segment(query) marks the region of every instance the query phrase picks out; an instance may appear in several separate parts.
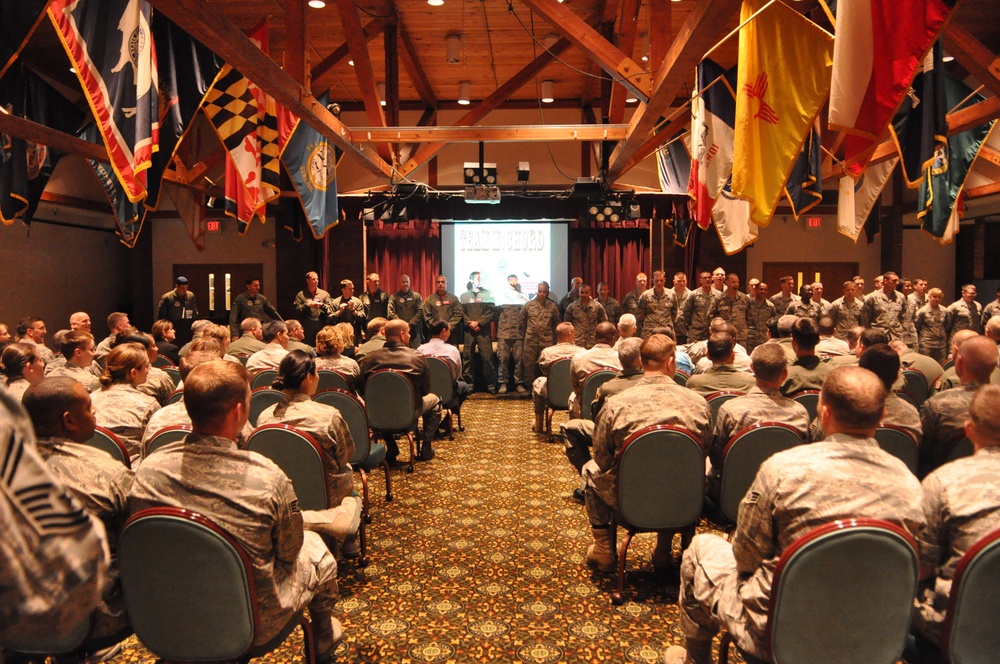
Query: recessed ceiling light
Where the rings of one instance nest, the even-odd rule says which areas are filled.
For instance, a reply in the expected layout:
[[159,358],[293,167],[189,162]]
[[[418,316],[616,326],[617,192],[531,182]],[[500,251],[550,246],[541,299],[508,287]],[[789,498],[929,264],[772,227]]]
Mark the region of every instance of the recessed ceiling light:
[[553,90],[554,84],[552,80],[546,80],[542,82],[541,91],[541,101],[544,103],[554,103],[554,95]]
[[945,63],[953,61],[955,59],[954,56],[948,55],[944,55],[942,58],[942,62],[946,62]]
[[353,59],[350,59],[348,62],[349,66],[355,66]]
[[307,3],[309,7],[318,9],[325,8],[326,4],[325,0],[309,0]]
[[459,83],[459,93],[457,102],[461,105],[468,105],[471,103],[470,96],[470,81],[464,80]]
[[444,4],[444,0],[427,0],[427,4],[431,5],[432,6],[441,6]]

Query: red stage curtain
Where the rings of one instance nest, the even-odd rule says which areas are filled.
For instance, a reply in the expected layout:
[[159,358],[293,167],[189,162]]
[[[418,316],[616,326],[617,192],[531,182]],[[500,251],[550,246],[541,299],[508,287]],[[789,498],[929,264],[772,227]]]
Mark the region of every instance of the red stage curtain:
[[[602,281],[608,282],[611,296],[620,300],[635,287],[635,276],[639,271],[650,272],[650,231],[648,225],[644,228],[571,228],[569,237],[570,255],[570,276],[582,276],[585,282],[593,287],[596,295],[596,284]],[[569,283],[553,284],[553,291],[566,292]]]
[[[377,220],[374,226],[367,229],[368,257],[368,271],[379,273],[382,290],[390,294],[398,291],[400,275],[407,274],[411,279],[411,288],[425,298],[437,289],[434,282],[441,269],[441,241],[439,224],[435,222],[412,220],[404,224],[384,224]],[[451,292],[460,293],[463,288],[457,292],[455,284],[448,284]]]

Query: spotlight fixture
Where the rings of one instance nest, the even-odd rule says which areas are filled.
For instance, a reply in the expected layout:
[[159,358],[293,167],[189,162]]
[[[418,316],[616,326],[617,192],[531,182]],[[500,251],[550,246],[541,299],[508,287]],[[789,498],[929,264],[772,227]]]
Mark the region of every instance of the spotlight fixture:
[[541,89],[541,101],[544,103],[551,103],[554,101],[553,90],[554,85],[552,80],[546,80],[542,82]]
[[497,163],[492,163],[464,162],[463,167],[464,184],[469,185],[493,185],[497,184]]
[[461,105],[468,105],[471,103],[470,98],[470,87],[471,83],[467,79],[459,82],[459,93],[457,102]]
[[462,44],[460,35],[454,34],[449,34],[446,38],[446,61],[450,64],[458,64],[461,60],[461,48]]
[[377,82],[377,92],[381,107],[382,106],[386,106],[386,98],[385,100],[386,90],[385,83],[381,82]]
[[624,218],[624,211],[620,201],[612,200],[606,201],[599,201],[588,203],[587,212],[588,220],[592,222],[603,223],[618,223]]
[[519,161],[517,168],[517,178],[518,182],[525,183],[529,182],[530,172],[530,166],[529,162],[525,161]]

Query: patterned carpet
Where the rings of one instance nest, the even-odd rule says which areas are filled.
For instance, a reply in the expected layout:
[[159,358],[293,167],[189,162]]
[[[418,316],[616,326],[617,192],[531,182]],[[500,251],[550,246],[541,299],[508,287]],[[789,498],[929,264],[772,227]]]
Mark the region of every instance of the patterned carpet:
[[[456,432],[455,441],[438,441],[434,461],[418,464],[415,474],[393,473],[394,502],[386,504],[381,470],[370,478],[373,523],[369,527],[369,566],[363,569],[348,561],[340,565],[340,615],[346,636],[338,651],[339,662],[525,662],[531,664],[563,662],[660,662],[667,645],[684,643],[677,622],[677,576],[653,574],[650,558],[655,535],[638,535],[630,546],[626,604],[614,608],[609,600],[615,577],[591,573],[583,562],[590,535],[584,509],[570,497],[579,482],[559,443],[548,443],[545,436],[530,433],[531,403],[526,397],[475,395],[463,407],[464,432]],[[268,662],[302,661],[298,629],[280,649],[267,657]],[[150,662],[156,659],[133,637],[114,662]]]

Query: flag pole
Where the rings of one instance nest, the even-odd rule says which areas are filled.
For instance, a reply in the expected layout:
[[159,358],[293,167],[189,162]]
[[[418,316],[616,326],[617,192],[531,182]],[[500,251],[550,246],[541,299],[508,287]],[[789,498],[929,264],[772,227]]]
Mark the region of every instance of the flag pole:
[[703,55],[703,59],[709,57],[714,51],[731,38],[739,33],[740,29],[748,24],[755,18],[778,0],[769,0],[766,4],[743,21]]

